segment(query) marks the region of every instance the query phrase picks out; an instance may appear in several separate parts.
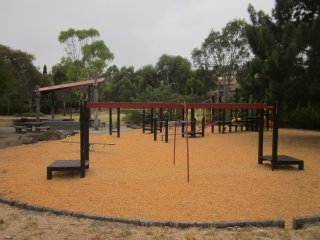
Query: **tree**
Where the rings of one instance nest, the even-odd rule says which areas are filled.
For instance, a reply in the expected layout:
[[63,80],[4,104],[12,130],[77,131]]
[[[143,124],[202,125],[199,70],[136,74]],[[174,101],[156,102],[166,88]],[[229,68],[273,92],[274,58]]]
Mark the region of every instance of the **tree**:
[[104,87],[103,91],[105,96],[105,100],[108,101],[132,101],[135,97],[137,93],[137,89],[136,86],[134,68],[132,67],[123,67],[119,70],[116,66],[112,66],[107,70],[107,74],[111,74],[112,78],[107,80],[108,81]]
[[58,37],[58,39],[60,43],[65,45],[65,50],[67,54],[67,57],[71,59],[73,62],[78,60],[78,61],[82,59],[82,49],[85,45],[90,44],[95,41],[96,38],[100,36],[99,32],[95,29],[91,28],[90,29],[86,29],[76,30],[72,28],[67,29],[69,30],[61,31]]
[[[241,85],[247,94],[251,95],[255,98],[266,99],[272,101],[280,101],[283,114],[283,120],[289,122],[295,126],[317,128],[319,128],[320,115],[316,113],[320,111],[320,87],[319,82],[320,76],[320,72],[318,67],[320,63],[320,45],[318,40],[320,36],[320,20],[319,13],[320,5],[317,1],[305,0],[301,1],[291,0],[287,1],[277,0],[275,8],[273,10],[273,19],[259,10],[257,13],[251,4],[248,8],[252,24],[247,26],[246,31],[250,45],[254,54],[254,58],[248,65],[246,78],[242,81]],[[309,127],[304,122],[297,123],[295,119],[302,119],[298,114],[309,115],[309,119],[314,119],[312,123],[308,123]],[[259,92],[258,96],[255,92]]]
[[185,94],[187,89],[187,88],[186,84],[191,75],[191,64],[189,60],[180,56],[175,56],[164,54],[159,58],[159,59],[156,65],[156,68],[159,79],[162,83],[163,84],[170,84],[171,88],[174,93]]
[[105,67],[107,66],[106,62],[107,60],[111,60],[115,57],[113,55],[105,44],[102,40],[96,40],[98,41],[93,41],[92,43],[84,45],[82,48],[83,58],[83,63],[84,63],[89,76],[95,78],[96,78],[101,75],[105,71]]
[[227,99],[230,83],[233,77],[236,77],[238,73],[245,64],[250,58],[250,51],[244,29],[246,25],[245,20],[233,20],[224,27],[221,32],[212,30],[202,44],[201,48],[197,48],[192,51],[192,59],[197,69],[211,71],[213,75],[212,77],[218,86],[219,84],[225,94],[227,102]]
[[33,92],[36,85],[40,84],[41,75],[33,64],[34,56],[26,52],[18,50],[14,50],[9,47],[0,44],[0,77],[1,93],[0,97],[1,101],[0,112],[10,114],[14,112],[32,111],[33,97]]
[[112,60],[114,57],[108,48],[102,40],[97,40],[98,37],[100,37],[99,31],[93,28],[76,30],[70,27],[67,31],[61,31],[58,38],[60,43],[64,45],[67,56],[66,58],[62,58],[61,62],[68,66],[69,77],[72,79],[74,78],[78,80],[86,78],[96,78],[104,72],[106,65],[106,61]]
[[140,93],[146,90],[147,87],[151,87],[154,88],[159,87],[160,83],[158,80],[158,77],[157,72],[154,66],[152,65],[146,65],[139,69],[135,72],[135,76],[137,85],[137,88]]

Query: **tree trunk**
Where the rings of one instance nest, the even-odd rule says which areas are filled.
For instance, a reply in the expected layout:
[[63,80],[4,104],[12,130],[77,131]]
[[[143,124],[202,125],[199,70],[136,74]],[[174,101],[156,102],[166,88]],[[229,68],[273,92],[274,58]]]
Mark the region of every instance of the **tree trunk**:
[[63,100],[63,116],[66,116],[66,100]]

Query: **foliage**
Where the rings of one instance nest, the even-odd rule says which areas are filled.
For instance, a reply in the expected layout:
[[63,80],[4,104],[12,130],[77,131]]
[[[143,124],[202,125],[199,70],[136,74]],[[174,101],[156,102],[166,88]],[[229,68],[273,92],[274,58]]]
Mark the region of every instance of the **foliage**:
[[[100,76],[104,73],[107,61],[111,61],[114,57],[112,53],[102,40],[96,39],[100,36],[99,31],[93,28],[76,30],[70,27],[67,31],[61,31],[58,38],[60,43],[64,45],[67,56],[61,59],[60,65],[64,65],[66,69],[66,75],[69,81],[78,81],[81,79],[96,78]],[[57,65],[52,68],[54,73],[56,68],[62,67],[57,64]]]
[[287,126],[295,128],[313,129],[320,130],[320,124],[319,126],[320,118],[320,109],[310,105],[306,107],[299,107],[296,109],[288,113],[285,117],[284,122],[286,122]]
[[65,50],[67,54],[67,57],[71,59],[72,62],[81,60],[83,55],[82,50],[83,47],[94,42],[96,38],[100,36],[99,32],[95,29],[91,28],[90,29],[86,29],[76,30],[72,28],[67,29],[69,30],[61,31],[58,37],[59,42],[65,45]]
[[164,54],[159,58],[159,59],[156,65],[156,69],[159,79],[162,83],[166,85],[170,85],[172,90],[174,93],[185,94],[187,90],[187,88],[186,84],[191,75],[191,64],[189,60],[180,56],[175,56]]
[[16,112],[20,112],[31,111],[33,104],[33,92],[36,85],[40,84],[41,79],[41,75],[33,64],[34,56],[28,53],[19,50],[15,50],[3,45],[0,45],[0,85],[1,89],[0,102],[1,102],[0,111],[3,114],[10,114]]
[[202,44],[200,48],[193,49],[192,55],[193,61],[197,69],[210,71],[212,75],[213,86],[218,85],[224,92],[227,99],[230,84],[233,78],[237,76],[238,73],[249,59],[250,55],[249,45],[248,44],[244,29],[246,25],[245,20],[235,20],[228,22],[221,32],[212,30]]
[[[285,116],[291,116],[290,119],[312,109],[319,109],[320,105],[320,83],[319,85],[320,73],[319,67],[320,59],[320,45],[318,40],[320,36],[320,19],[319,12],[320,4],[315,1],[299,1],[293,0],[287,1],[277,0],[276,5],[273,11],[273,18],[260,11],[257,13],[251,4],[248,9],[252,23],[246,27],[247,37],[254,55],[254,59],[246,65],[246,73],[241,82],[241,86],[245,95],[252,98],[256,101],[266,100],[273,101],[280,101]],[[301,121],[301,127],[304,127]]]

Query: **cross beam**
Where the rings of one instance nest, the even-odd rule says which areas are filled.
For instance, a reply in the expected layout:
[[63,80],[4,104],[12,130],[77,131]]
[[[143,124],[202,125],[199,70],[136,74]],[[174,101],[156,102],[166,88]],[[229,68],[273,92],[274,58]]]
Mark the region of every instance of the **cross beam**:
[[190,108],[201,109],[209,108],[228,109],[240,108],[249,109],[264,109],[268,107],[266,103],[172,103],[154,102],[150,103],[146,102],[89,102],[88,101],[87,106],[91,108],[185,108],[192,109]]

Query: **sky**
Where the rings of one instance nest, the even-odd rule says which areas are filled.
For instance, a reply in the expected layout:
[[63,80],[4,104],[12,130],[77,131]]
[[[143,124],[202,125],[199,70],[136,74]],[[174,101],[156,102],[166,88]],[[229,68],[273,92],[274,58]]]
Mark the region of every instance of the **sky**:
[[148,64],[155,64],[162,54],[179,55],[191,59],[192,50],[200,46],[211,30],[219,31],[231,20],[238,18],[249,20],[247,9],[250,2],[256,9],[270,14],[275,4],[275,0],[130,0],[17,0],[1,0],[0,15],[0,44],[31,53],[36,57],[34,64],[41,69],[45,63],[49,70],[54,65],[60,62],[61,57],[65,56],[64,47],[58,41],[59,32],[70,28],[81,29],[96,28],[100,33],[100,39],[104,41],[110,50],[114,54],[115,58],[109,65],[115,64],[119,67],[126,66],[133,66],[137,69]]

